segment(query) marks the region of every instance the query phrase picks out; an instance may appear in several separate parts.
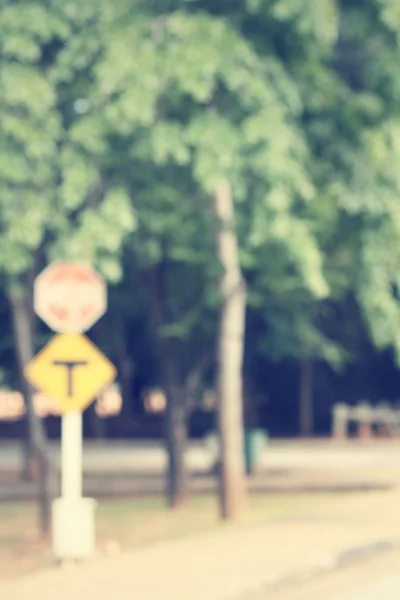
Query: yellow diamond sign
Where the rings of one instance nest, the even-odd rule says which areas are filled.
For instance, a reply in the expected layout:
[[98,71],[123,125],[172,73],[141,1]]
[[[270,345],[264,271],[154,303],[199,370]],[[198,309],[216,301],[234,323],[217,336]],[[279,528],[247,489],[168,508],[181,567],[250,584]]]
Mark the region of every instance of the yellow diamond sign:
[[27,366],[25,370],[25,376],[32,385],[55,398],[59,403],[63,413],[74,411],[83,411],[92,402],[103,387],[115,379],[117,372],[114,366],[85,335],[68,333],[55,336],[50,342]]

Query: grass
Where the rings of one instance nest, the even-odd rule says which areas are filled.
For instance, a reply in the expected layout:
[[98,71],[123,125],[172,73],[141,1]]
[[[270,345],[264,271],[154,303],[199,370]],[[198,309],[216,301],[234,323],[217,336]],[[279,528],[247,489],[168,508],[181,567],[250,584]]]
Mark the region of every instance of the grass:
[[[312,508],[332,498],[332,494],[315,494],[293,494],[257,495],[250,497],[248,510],[245,517],[235,524],[222,524],[218,519],[218,510],[215,496],[198,496],[180,510],[172,511],[166,510],[163,500],[158,498],[113,500],[102,501],[97,509],[96,530],[98,547],[101,551],[111,542],[116,542],[125,550],[172,539],[201,534],[222,527],[244,527],[261,525],[277,518],[289,518],[312,510]],[[0,579],[25,573],[51,564],[52,560],[49,546],[38,539],[37,530],[37,507],[32,503],[0,503]]]

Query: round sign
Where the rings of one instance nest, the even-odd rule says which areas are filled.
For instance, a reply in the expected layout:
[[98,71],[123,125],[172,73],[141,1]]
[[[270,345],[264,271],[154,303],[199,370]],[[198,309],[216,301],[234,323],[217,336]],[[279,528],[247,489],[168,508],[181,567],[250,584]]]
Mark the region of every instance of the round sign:
[[60,333],[81,333],[89,329],[106,311],[107,301],[106,285],[104,279],[90,267],[79,263],[53,263],[42,272],[35,281],[34,296],[34,308],[37,315],[53,330]]

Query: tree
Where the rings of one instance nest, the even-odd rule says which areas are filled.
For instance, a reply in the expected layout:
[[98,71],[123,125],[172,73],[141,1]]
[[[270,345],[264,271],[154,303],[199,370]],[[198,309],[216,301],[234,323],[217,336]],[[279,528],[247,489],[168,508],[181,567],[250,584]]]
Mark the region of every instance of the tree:
[[[299,117],[311,159],[307,166],[317,192],[303,214],[309,231],[314,233],[317,252],[329,289],[329,300],[310,296],[298,278],[295,295],[283,294],[274,309],[265,298],[272,296],[272,305],[283,284],[279,277],[284,271],[287,290],[296,279],[281,266],[276,269],[277,277],[269,281],[264,289],[264,336],[269,338],[265,352],[270,356],[292,355],[302,360],[304,417],[304,428],[310,429],[309,401],[310,397],[310,360],[322,358],[337,366],[349,359],[349,352],[343,352],[342,335],[326,336],[326,315],[341,304],[345,306],[349,296],[356,298],[375,343],[380,348],[391,346],[398,352],[397,332],[398,314],[396,250],[398,177],[396,132],[398,128],[398,98],[399,78],[394,65],[399,61],[397,41],[399,25],[393,1],[381,3],[370,0],[360,3],[331,1],[312,3],[283,0],[273,3],[255,2],[249,3],[259,19],[257,25],[246,19],[248,31],[253,33],[260,52],[269,53],[272,45],[283,58],[301,105]],[[266,283],[269,270],[264,262],[261,273]],[[258,288],[253,272],[251,297]],[[305,253],[299,245],[298,257],[303,262]],[[284,234],[289,238],[289,226]]]
[[[334,1],[250,0],[243,2],[180,1],[160,2],[86,2],[83,8],[73,1],[3,3],[1,16],[2,108],[6,118],[2,121],[0,222],[4,231],[0,265],[15,311],[26,316],[14,319],[22,345],[21,323],[32,322],[30,294],[35,271],[52,258],[78,258],[93,263],[112,283],[124,278],[117,304],[131,320],[149,317],[154,330],[143,335],[159,361],[153,377],[167,392],[168,501],[175,507],[188,495],[184,455],[187,435],[188,389],[206,361],[216,362],[216,348],[223,346],[214,329],[228,299],[217,291],[226,274],[219,267],[215,247],[215,212],[210,201],[222,179],[231,184],[241,272],[246,283],[248,311],[260,325],[247,344],[247,363],[259,353],[275,361],[290,356],[303,366],[303,429],[310,431],[310,368],[321,360],[338,367],[347,359],[342,336],[332,325],[336,309],[356,297],[377,346],[398,348],[397,247],[398,133],[398,23],[393,0]],[[129,336],[117,316],[114,346],[124,370],[124,389],[130,388]],[[141,286],[141,300],[127,301],[135,286]],[[32,415],[31,432],[41,429]],[[241,376],[237,360],[235,381]]]
[[[74,19],[65,14],[63,2],[48,6],[46,2],[21,2],[17,4],[4,1],[0,10],[1,109],[3,117],[0,127],[0,172],[1,274],[11,305],[21,382],[26,402],[28,419],[28,455],[40,467],[42,493],[42,531],[47,532],[49,527],[50,497],[49,461],[46,450],[44,428],[34,412],[32,404],[32,389],[24,382],[23,369],[33,357],[35,346],[35,333],[32,298],[32,288],[35,275],[48,256],[84,259],[93,262],[98,259],[104,272],[112,278],[118,276],[116,253],[120,245],[119,233],[131,230],[133,223],[129,202],[121,191],[109,187],[105,190],[97,179],[97,171],[75,147],[66,112],[60,105],[66,96],[61,75],[65,70],[76,73],[78,66],[70,61],[67,50],[59,51],[60,47],[69,49],[73,42],[72,32]],[[123,212],[125,202],[129,208]]]
[[65,32],[64,24],[56,14],[51,14],[40,4],[21,3],[17,5],[6,2],[0,8],[1,66],[0,83],[2,90],[0,105],[3,117],[0,127],[0,184],[1,262],[0,266],[3,281],[11,306],[21,383],[27,408],[28,428],[28,454],[40,472],[42,494],[41,511],[41,530],[47,533],[49,526],[49,465],[46,451],[44,430],[33,409],[32,402],[32,389],[24,382],[23,367],[32,359],[34,351],[34,325],[32,303],[32,284],[46,225],[54,203],[57,145],[60,138],[61,124],[56,109],[56,94],[51,81],[46,76],[46,67],[42,53],[54,36],[63,36]]
[[235,231],[233,203],[229,183],[224,180],[218,182],[215,194],[215,202],[217,254],[223,268],[220,285],[222,301],[219,333],[217,389],[218,393],[218,415],[221,458],[219,467],[220,475],[220,509],[222,518],[231,519],[240,516],[244,508],[245,494],[245,484],[243,450],[244,446],[243,427],[242,377],[246,304],[246,292],[239,261],[238,245]]
[[[136,207],[143,217],[152,205],[160,202],[150,197],[142,182],[145,173],[148,179],[168,182],[167,186],[157,186],[159,195],[176,199],[158,231],[158,240],[151,241],[158,277],[167,252],[171,255],[177,251],[177,242],[170,236],[162,241],[162,230],[172,231],[172,222],[182,218],[185,210],[184,191],[187,181],[193,197],[212,194],[217,179],[222,176],[230,177],[238,200],[245,197],[248,179],[263,178],[258,191],[260,203],[274,176],[278,186],[285,178],[292,187],[308,194],[310,184],[299,166],[304,150],[301,134],[290,120],[291,101],[283,83],[277,92],[271,91],[270,82],[279,67],[272,58],[266,68],[234,27],[218,18],[181,11],[171,12],[158,19],[142,10],[137,13],[134,23],[128,17],[106,39],[104,54],[95,71],[97,104],[102,107],[108,103],[106,116],[107,126],[120,140],[121,148],[128,148],[136,169],[131,175]],[[182,417],[177,417],[182,400],[172,400],[177,393],[170,395],[169,408],[178,411],[170,423],[182,422]],[[127,60],[116,65],[115,58],[123,46],[125,56],[137,57],[134,64]],[[190,253],[190,237],[186,247],[181,245],[181,255]],[[168,324],[158,309],[158,326]],[[163,363],[173,355],[169,348],[163,355]],[[270,127],[273,120],[277,131],[273,136]],[[153,297],[166,297],[160,292],[153,292]],[[173,172],[175,191],[169,182]],[[156,224],[161,221],[161,215],[154,216]],[[252,217],[255,212],[261,213],[251,206]],[[285,108],[282,99],[290,104]],[[147,222],[144,227],[154,227]]]
[[321,95],[313,98],[309,93],[308,77],[303,79],[304,90],[303,97],[308,99],[307,118],[305,126],[318,158],[316,162],[315,178],[324,200],[325,212],[330,202],[330,225],[323,234],[322,243],[327,256],[334,254],[336,265],[331,272],[337,282],[347,280],[346,289],[357,301],[375,344],[380,348],[393,347],[398,355],[397,327],[399,306],[397,296],[397,258],[398,146],[396,138],[399,116],[397,100],[400,82],[395,66],[400,58],[395,39],[399,31],[399,22],[394,11],[394,3],[366,0],[356,5],[350,2],[340,2],[341,19],[335,51],[326,67],[324,88],[329,96],[322,94],[322,79],[319,87]]
[[[201,264],[210,263],[213,255],[211,221],[204,209],[198,210],[195,205],[214,193],[216,182],[223,176],[231,181],[237,205],[238,232],[245,269],[250,271],[268,236],[285,253],[290,255],[306,287],[319,297],[328,293],[322,271],[322,261],[311,227],[297,205],[311,200],[316,191],[306,171],[310,158],[306,141],[299,125],[301,106],[296,82],[273,46],[260,44],[259,16],[253,13],[259,9],[267,21],[266,30],[286,17],[282,7],[266,13],[262,4],[249,6],[238,15],[227,9],[223,17],[206,13],[207,3],[184,7],[179,3],[171,3],[158,15],[159,3],[139,3],[134,7],[122,2],[107,12],[109,20],[99,16],[96,52],[92,52],[86,95],[91,107],[75,127],[75,137],[100,164],[103,172],[129,183],[138,218],[138,229],[133,237],[134,255],[142,270],[148,269],[146,280],[152,300],[153,315],[160,338],[159,349],[165,386],[169,390],[168,421],[176,430],[169,433],[170,480],[184,482],[182,461],[185,423],[179,369],[171,367],[171,361],[179,363],[173,343],[182,314],[175,310],[173,319],[167,313],[178,298],[176,289],[169,297],[165,278],[188,269],[182,263],[194,265],[193,236],[194,214],[205,224],[203,243],[196,247]],[[209,268],[204,271],[207,290],[217,281],[215,271]],[[183,483],[175,483],[169,495],[179,497]],[[311,41],[318,28],[312,19]],[[113,156],[109,151],[107,139],[113,141]],[[187,202],[186,195],[194,198],[191,204]],[[293,229],[296,235],[287,235]]]

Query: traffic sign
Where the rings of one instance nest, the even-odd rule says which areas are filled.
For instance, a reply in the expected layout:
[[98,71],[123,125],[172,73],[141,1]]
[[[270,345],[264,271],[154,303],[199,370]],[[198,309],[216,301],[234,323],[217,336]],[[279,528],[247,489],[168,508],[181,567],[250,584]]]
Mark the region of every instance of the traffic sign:
[[55,336],[50,342],[27,366],[25,370],[25,375],[29,382],[37,388],[53,397],[59,402],[62,413],[77,411],[82,411],[91,403],[102,388],[113,381],[116,376],[116,370],[114,366],[86,336],[72,333],[66,333]]
[[102,276],[91,268],[81,263],[69,262],[55,262],[48,267],[36,278],[34,292],[34,309],[36,313],[50,328],[59,333],[81,333],[87,330],[105,313],[107,306],[107,294],[106,285]]

